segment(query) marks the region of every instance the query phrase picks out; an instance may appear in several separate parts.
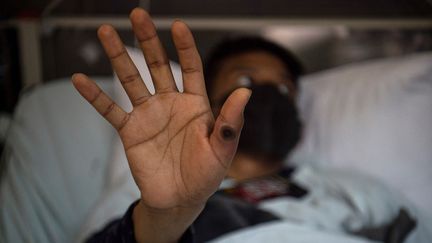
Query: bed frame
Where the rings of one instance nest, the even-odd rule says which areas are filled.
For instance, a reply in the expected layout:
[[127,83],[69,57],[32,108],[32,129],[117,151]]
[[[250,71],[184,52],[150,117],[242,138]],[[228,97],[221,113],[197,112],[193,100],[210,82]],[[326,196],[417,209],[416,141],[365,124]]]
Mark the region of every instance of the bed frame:
[[[118,29],[127,30],[131,28],[128,17],[47,17],[40,19],[14,19],[0,23],[0,28],[12,27],[17,29],[20,49],[20,57],[23,88],[42,83],[42,58],[40,41],[41,34],[48,34],[55,29],[64,28],[89,29],[95,29],[103,23],[109,23]],[[241,18],[224,17],[220,18],[216,17],[185,17],[183,18],[193,30],[213,30],[217,31],[222,30],[230,31],[241,30],[257,30],[269,26],[321,26],[325,27],[334,26],[343,26],[360,29],[384,29],[388,28],[407,29],[432,29],[432,20],[428,18],[390,18],[386,17],[380,18],[275,18],[266,17],[262,18],[239,17]],[[157,17],[153,19],[158,29],[163,30],[170,28],[172,21],[176,18],[172,17]]]

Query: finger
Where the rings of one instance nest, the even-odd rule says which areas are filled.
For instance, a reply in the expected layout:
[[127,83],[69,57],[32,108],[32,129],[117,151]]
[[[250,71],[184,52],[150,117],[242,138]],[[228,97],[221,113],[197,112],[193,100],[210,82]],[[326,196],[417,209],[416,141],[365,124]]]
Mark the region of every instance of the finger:
[[220,113],[216,120],[213,130],[210,136],[210,143],[220,161],[228,163],[226,165],[227,169],[236,151],[240,135],[241,130],[243,126],[243,112],[252,92],[245,88],[239,88],[232,93],[225,102],[221,109]]
[[190,30],[184,22],[180,21],[174,21],[172,28],[172,35],[174,43],[176,47],[182,71],[183,80],[184,86],[184,91],[189,93],[207,96],[204,80],[202,62],[198,51],[195,44],[193,36]]
[[156,93],[172,92],[177,90],[166,53],[160,41],[153,23],[148,13],[144,10],[140,8],[135,8],[131,13],[130,17],[133,29],[142,50],[154,84]]
[[98,31],[98,36],[104,48],[106,53],[110,60],[114,69],[120,80],[133,106],[139,105],[145,101],[150,95],[150,94],[143,81],[136,67],[127,52],[122,42],[117,33],[113,27],[109,25],[102,25]]
[[72,77],[73,84],[80,94],[115,128],[119,130],[125,125],[130,115],[127,113],[116,104],[99,88],[95,82],[89,79],[86,75],[82,74],[74,74]]

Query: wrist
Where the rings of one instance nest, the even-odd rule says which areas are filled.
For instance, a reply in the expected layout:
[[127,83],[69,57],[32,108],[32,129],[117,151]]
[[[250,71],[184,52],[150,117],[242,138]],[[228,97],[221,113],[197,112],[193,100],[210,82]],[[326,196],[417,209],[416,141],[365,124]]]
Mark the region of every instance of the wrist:
[[134,226],[134,232],[136,241],[140,243],[147,242],[163,243],[174,242],[178,242],[184,233],[198,216],[204,208],[204,204],[201,204],[188,207],[178,207],[166,209],[160,209],[148,207],[140,200],[133,210],[132,218]]

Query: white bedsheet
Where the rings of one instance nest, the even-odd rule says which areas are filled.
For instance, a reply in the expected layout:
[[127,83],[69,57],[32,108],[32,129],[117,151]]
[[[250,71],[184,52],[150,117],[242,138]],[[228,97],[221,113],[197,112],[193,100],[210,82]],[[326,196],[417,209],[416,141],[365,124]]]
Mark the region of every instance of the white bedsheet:
[[300,225],[294,222],[281,221],[279,222],[274,222],[262,224],[225,235],[210,242],[213,243],[261,243],[265,242],[272,243],[347,243],[376,243],[375,241],[371,241],[366,239],[349,235],[324,231],[311,228]]
[[[316,230],[319,236],[322,232],[333,236],[342,235],[365,228],[377,227],[385,225],[394,220],[402,207],[407,210],[411,217],[417,220],[418,225],[411,233],[405,243],[428,243],[432,237],[432,220],[428,214],[420,210],[399,192],[392,189],[375,178],[358,172],[328,167],[303,165],[298,168],[293,176],[293,180],[304,187],[309,189],[309,193],[305,197],[300,199],[288,197],[284,197],[268,200],[261,203],[260,208],[267,210],[287,221],[300,225],[310,232]],[[318,241],[322,242],[332,242],[330,241]]]

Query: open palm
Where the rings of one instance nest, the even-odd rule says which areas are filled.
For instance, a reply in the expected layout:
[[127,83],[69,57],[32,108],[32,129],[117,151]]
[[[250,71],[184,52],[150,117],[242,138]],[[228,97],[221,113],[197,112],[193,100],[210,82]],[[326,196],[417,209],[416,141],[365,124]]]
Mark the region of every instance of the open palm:
[[216,121],[211,111],[205,88],[201,60],[190,31],[182,21],[174,22],[172,28],[173,40],[177,50],[183,75],[184,85],[184,93],[178,92],[169,66],[169,62],[149,15],[143,9],[135,9],[131,14],[131,20],[134,32],[139,42],[152,77],[156,93],[150,94],[115,30],[109,25],[102,26],[98,32],[101,42],[134,108],[129,114],[117,105],[91,80],[83,74],[75,74],[72,79],[76,88],[89,103],[117,129],[124,146],[132,174],[141,193],[141,200],[149,207],[163,209],[204,203],[217,188],[226,173],[236,149],[243,121],[242,112],[251,93],[245,89],[239,89],[233,92],[224,104]]

